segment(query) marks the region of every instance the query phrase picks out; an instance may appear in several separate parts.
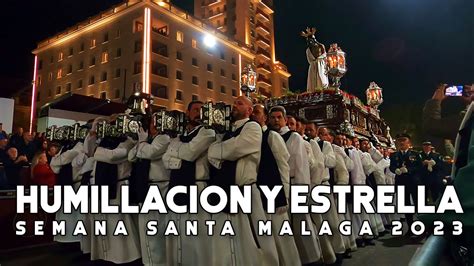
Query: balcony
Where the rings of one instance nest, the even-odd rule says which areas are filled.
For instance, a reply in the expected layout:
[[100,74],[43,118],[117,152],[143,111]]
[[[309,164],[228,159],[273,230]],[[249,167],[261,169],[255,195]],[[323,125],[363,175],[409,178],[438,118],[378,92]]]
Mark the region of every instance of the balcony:
[[257,15],[258,16],[262,18],[263,20],[268,22],[270,21],[270,17],[263,11],[261,9],[257,9],[256,13]]
[[271,60],[271,56],[269,52],[265,50],[264,50],[259,47],[257,50],[257,56],[262,56],[269,60]]
[[273,0],[260,0],[260,4],[263,8],[264,9],[271,13],[273,13]]
[[217,18],[223,15],[224,15],[224,11],[220,11],[217,13],[209,13],[209,17],[206,19],[211,20]]
[[260,83],[265,84],[269,86],[273,85],[272,84],[271,80],[266,78],[265,76],[261,75],[259,75],[257,79],[257,82]]
[[270,34],[270,29],[266,26],[261,23],[262,22],[257,22],[256,27],[257,25],[257,31],[263,32],[264,36],[266,34]]
[[269,74],[271,73],[271,67],[267,64],[260,64],[257,66],[257,70],[261,70]]
[[260,35],[258,35],[258,37],[256,39],[257,43],[263,45],[262,49],[263,48],[265,49],[270,47],[270,42],[266,39]]
[[216,4],[221,3],[221,0],[209,0],[205,1],[206,0],[202,1],[201,6],[212,6]]
[[275,69],[282,70],[286,72],[288,72],[287,66],[282,63],[278,61],[276,63],[275,61],[274,67],[275,65]]

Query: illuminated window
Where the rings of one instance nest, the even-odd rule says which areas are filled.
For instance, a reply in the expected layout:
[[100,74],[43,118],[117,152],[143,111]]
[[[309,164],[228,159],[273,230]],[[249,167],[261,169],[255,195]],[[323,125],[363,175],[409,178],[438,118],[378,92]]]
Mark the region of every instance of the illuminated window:
[[192,39],[192,47],[196,49],[197,49],[197,41],[194,39]]
[[107,51],[103,51],[105,52],[102,52],[101,61],[101,63],[107,63],[108,61],[108,56],[109,56]]
[[61,93],[61,86],[57,86],[56,89],[56,95],[62,94]]
[[62,61],[63,60],[63,56],[64,56],[63,52],[60,52],[58,56],[58,61]]
[[184,41],[184,36],[182,32],[178,31],[177,32],[177,37],[176,37],[178,42],[179,42],[183,43]]
[[96,39],[91,39],[90,46],[91,49],[96,47]]
[[143,23],[139,21],[135,21],[134,28],[134,32],[139,32],[143,31]]
[[57,72],[57,79],[60,79],[62,76],[62,68],[59,68]]

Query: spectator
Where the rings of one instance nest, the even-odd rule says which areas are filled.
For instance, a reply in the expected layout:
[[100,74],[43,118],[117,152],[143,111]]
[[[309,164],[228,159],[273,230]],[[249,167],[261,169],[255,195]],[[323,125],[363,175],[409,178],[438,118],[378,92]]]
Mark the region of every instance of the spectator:
[[10,141],[10,145],[16,147],[18,147],[22,141],[22,137],[24,132],[22,127],[18,127],[15,133],[11,136]]
[[37,152],[38,148],[34,141],[32,136],[30,132],[27,132],[23,133],[23,138],[19,145],[15,147],[17,147],[19,154],[24,155],[29,159],[27,160],[31,162],[31,161],[36,152]]
[[3,123],[0,123],[0,135],[3,135],[4,137],[8,137],[8,135],[3,129]]
[[14,147],[10,147],[7,151],[8,156],[5,162],[4,163],[5,172],[8,183],[9,188],[15,188],[16,186],[21,184],[20,180],[20,171],[23,166],[28,166],[29,164],[26,156],[22,155],[18,156],[18,150]]
[[50,187],[54,186],[56,182],[56,177],[54,173],[50,167],[47,160],[46,153],[44,152],[40,152],[35,155],[32,162],[32,180],[34,184],[41,185],[47,185]]
[[[52,158],[58,153],[60,148],[58,144],[56,143],[50,143],[47,147],[46,153],[48,164],[50,163]],[[44,142],[43,145],[44,147]]]
[[0,163],[4,163],[8,157],[7,152],[8,141],[7,137],[2,134],[0,134]]

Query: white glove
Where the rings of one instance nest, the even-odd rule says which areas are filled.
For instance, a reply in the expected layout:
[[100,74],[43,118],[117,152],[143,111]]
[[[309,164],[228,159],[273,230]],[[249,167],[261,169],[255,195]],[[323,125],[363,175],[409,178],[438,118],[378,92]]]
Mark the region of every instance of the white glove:
[[401,173],[406,174],[404,173],[408,173],[408,169],[404,166],[400,168]]
[[397,168],[395,171],[396,176],[397,175],[401,175],[402,173],[400,169],[401,168]]
[[221,169],[222,165],[222,161],[217,159],[209,158],[208,159],[209,163],[213,166],[218,169]]
[[165,168],[171,170],[175,169],[179,169],[181,168],[182,160],[178,158],[170,156],[169,157],[169,153],[165,153],[163,157],[162,158],[164,165]]
[[436,165],[436,162],[432,159],[427,162],[432,166]]
[[148,138],[148,133],[142,128],[140,128],[138,134],[137,132],[138,136],[138,139],[139,143],[144,142],[146,142]]
[[430,164],[428,164],[427,169],[430,173],[431,172],[433,171],[433,166]]

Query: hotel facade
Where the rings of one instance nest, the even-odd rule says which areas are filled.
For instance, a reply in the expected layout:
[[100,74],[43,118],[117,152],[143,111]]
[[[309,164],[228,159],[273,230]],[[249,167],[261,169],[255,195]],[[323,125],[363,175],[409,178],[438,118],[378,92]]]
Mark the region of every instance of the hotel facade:
[[[33,52],[35,56],[31,114],[31,125],[35,124],[35,116],[40,108],[69,93],[85,95],[97,98],[108,99],[115,102],[123,102],[137,89],[154,95],[154,104],[172,110],[184,110],[187,103],[192,100],[232,102],[235,97],[240,95],[239,85],[242,68],[249,63],[255,63],[260,77],[257,84],[261,94],[268,96],[279,96],[286,85],[290,74],[284,69],[276,68],[279,63],[274,63],[274,46],[265,54],[268,71],[261,70],[258,51],[253,41],[249,44],[240,41],[204,19],[197,19],[167,2],[147,0],[129,0],[70,28],[55,36],[39,43]],[[284,78],[273,83],[280,76]]]

